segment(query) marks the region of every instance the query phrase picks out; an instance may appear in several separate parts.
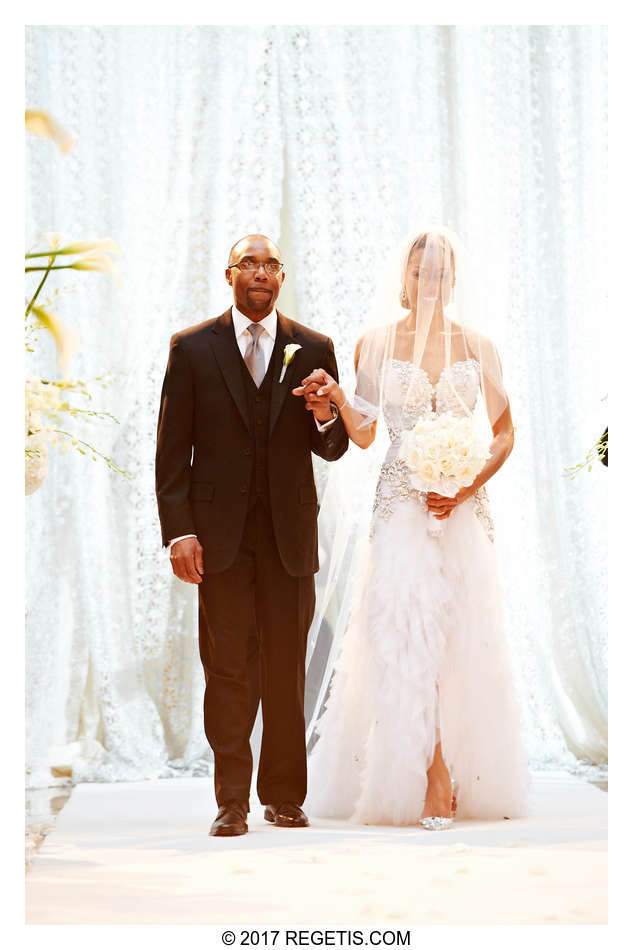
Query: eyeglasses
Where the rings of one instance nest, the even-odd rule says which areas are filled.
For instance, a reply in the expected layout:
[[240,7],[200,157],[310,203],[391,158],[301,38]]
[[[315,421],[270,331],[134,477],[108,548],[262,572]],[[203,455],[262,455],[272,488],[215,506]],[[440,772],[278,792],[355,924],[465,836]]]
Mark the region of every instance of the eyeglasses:
[[270,276],[275,276],[283,269],[283,263],[276,261],[270,261],[259,263],[252,260],[242,260],[229,266],[229,268],[236,267],[242,272],[255,272],[259,270],[260,266],[263,266],[266,273]]

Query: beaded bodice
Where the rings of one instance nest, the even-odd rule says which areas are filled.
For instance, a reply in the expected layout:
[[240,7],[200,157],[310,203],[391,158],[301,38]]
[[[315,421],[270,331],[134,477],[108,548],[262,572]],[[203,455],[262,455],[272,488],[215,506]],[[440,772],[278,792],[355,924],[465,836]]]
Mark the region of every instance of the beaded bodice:
[[391,441],[396,442],[405,430],[412,428],[420,417],[426,413],[451,411],[458,415],[474,410],[479,391],[479,364],[473,359],[456,362],[443,370],[436,385],[432,384],[426,371],[408,362],[392,359],[386,375],[383,402],[383,413]]
[[[411,486],[407,466],[398,456],[402,432],[412,428],[421,416],[427,413],[451,411],[460,416],[475,409],[480,389],[480,366],[474,359],[460,361],[445,367],[435,385],[431,381],[426,371],[408,362],[392,359],[386,373],[383,397],[383,413],[391,443],[381,469],[374,504],[374,516],[379,515],[386,519],[392,514],[394,502],[415,498],[426,511],[425,494]],[[485,486],[476,491],[473,497],[475,512],[480,519],[489,537],[493,541],[493,527]]]

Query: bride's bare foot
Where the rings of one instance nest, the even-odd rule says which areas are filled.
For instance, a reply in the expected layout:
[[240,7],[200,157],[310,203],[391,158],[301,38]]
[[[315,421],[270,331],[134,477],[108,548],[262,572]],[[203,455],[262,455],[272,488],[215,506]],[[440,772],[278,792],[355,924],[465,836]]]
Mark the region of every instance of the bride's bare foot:
[[452,792],[450,774],[442,756],[441,745],[439,742],[435,748],[433,761],[427,772],[427,789],[424,806],[421,818],[434,817],[441,817],[450,818],[452,814]]
[[422,818],[431,817],[451,817],[452,811],[452,798],[450,777],[447,771],[445,781],[429,781],[425,800],[424,809],[421,816]]

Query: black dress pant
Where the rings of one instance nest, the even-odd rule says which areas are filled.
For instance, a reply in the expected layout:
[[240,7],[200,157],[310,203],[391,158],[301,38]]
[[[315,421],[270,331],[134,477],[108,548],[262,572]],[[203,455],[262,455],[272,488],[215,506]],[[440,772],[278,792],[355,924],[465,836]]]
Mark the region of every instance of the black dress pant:
[[219,806],[232,799],[248,803],[253,765],[249,740],[261,698],[262,705],[263,733],[257,783],[258,796],[262,804],[275,804],[288,800],[300,805],[305,800],[307,780],[304,705],[306,642],[315,607],[314,575],[291,577],[283,567],[278,553],[270,513],[259,500],[250,510],[237,559],[226,571],[205,574],[199,588],[199,645],[206,681],[204,704],[205,733],[215,755],[215,795]]

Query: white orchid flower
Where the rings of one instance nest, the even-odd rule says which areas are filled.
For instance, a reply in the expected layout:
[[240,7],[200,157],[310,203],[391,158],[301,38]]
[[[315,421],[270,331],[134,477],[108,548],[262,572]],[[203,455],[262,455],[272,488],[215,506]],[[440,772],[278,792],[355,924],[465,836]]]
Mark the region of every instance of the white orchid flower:
[[302,348],[300,344],[287,344],[284,349],[283,364],[279,382],[281,383],[284,379],[287,368],[293,360],[297,351]]

